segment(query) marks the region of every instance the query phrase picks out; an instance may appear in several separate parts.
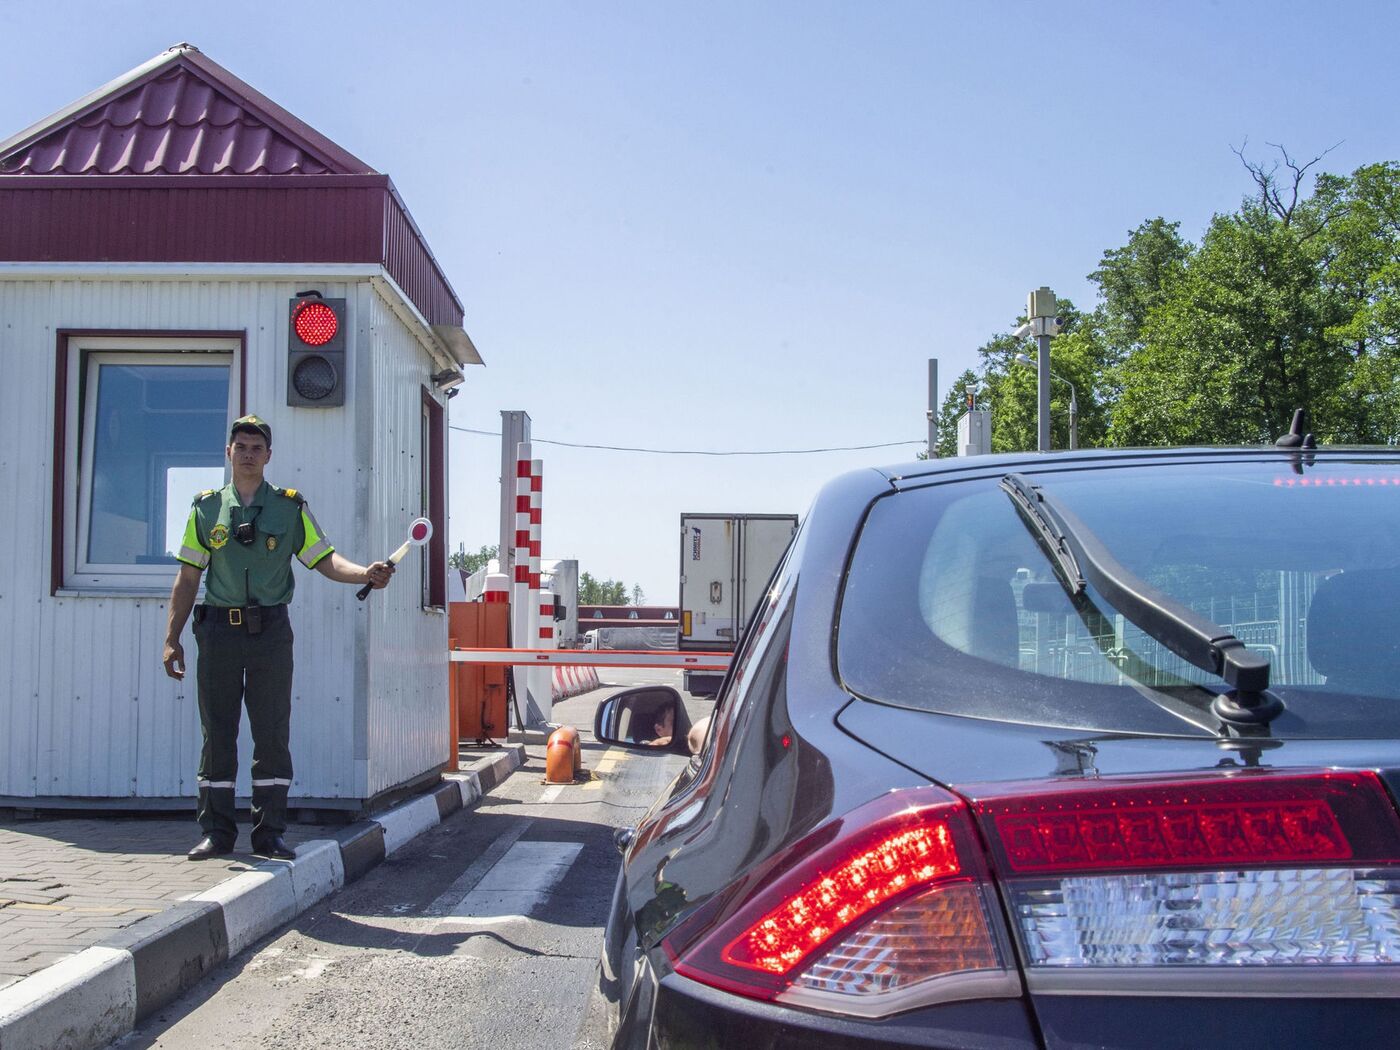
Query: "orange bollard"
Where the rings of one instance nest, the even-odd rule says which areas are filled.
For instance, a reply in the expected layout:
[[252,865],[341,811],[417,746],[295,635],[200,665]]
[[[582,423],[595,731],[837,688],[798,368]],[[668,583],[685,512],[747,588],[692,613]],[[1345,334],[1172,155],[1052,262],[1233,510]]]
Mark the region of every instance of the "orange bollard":
[[546,784],[572,784],[581,770],[581,756],[577,730],[569,726],[563,726],[553,732],[548,739],[546,751]]

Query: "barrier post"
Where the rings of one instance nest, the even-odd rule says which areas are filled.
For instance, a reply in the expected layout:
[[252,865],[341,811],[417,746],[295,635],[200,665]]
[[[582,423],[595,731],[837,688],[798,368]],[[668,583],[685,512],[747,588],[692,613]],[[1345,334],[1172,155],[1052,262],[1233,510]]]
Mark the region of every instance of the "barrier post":
[[[530,610],[533,605],[530,584],[530,516],[531,499],[530,486],[531,446],[529,442],[520,442],[517,446],[515,486],[516,500],[511,607],[511,647],[518,649],[530,648],[533,643]],[[529,670],[523,667],[514,667],[512,671],[516,697],[527,725],[535,725],[544,720],[538,706],[532,702],[529,687]]]
[[[529,463],[529,536],[530,629],[528,647],[541,648],[540,633],[542,622],[540,614],[540,600],[541,584],[540,567],[542,532],[542,483],[543,465],[540,459],[532,459]],[[534,668],[528,674],[528,685],[532,699],[541,714],[543,722],[548,723],[552,713],[551,671],[547,668]]]

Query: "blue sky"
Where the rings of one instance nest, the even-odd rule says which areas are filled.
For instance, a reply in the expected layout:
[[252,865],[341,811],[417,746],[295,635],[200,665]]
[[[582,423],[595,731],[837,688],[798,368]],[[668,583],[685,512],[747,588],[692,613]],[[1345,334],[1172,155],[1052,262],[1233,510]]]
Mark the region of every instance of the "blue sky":
[[[486,359],[452,403],[452,424],[496,431],[501,409],[528,410],[536,438],[677,449],[742,450],[911,442],[901,448],[825,455],[712,459],[536,447],[545,464],[544,555],[578,558],[584,571],[640,584],[651,601],[674,601],[681,511],[802,512],[823,481],[845,470],[910,458],[925,434],[925,360],[937,356],[945,383],[974,362],[975,347],[1012,323],[1030,289],[1045,283],[1082,306],[1093,305],[1086,273],[1140,221],[1162,214],[1195,239],[1214,212],[1232,210],[1250,187],[1232,145],[1266,160],[1270,141],[1308,158],[1340,142],[1322,166],[1337,173],[1400,156],[1392,44],[1400,23],[1393,4],[1207,3],[625,3],[185,4],[0,3],[0,38],[7,42],[0,138],[11,133],[184,39],[394,179],[466,306],[466,326]],[[458,431],[452,434],[451,546],[496,541],[498,441]]]

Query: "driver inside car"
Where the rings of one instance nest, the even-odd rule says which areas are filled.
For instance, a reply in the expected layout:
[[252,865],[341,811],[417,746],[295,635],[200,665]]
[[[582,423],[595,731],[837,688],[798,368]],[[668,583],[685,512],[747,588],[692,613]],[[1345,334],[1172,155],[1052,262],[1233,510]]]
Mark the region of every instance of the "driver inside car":
[[655,720],[652,739],[642,739],[641,744],[656,747],[662,747],[670,745],[674,733],[675,711],[673,707],[667,706],[660,711]]

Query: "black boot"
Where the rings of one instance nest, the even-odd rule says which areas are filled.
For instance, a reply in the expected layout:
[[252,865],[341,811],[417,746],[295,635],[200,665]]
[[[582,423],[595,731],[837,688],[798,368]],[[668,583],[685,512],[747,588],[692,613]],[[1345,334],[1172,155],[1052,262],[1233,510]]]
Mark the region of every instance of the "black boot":
[[291,860],[295,858],[295,853],[285,842],[280,835],[270,835],[253,840],[252,851],[254,855],[277,859]]
[[233,852],[233,843],[213,835],[207,835],[187,853],[187,859],[194,861],[209,859],[228,855]]

